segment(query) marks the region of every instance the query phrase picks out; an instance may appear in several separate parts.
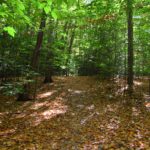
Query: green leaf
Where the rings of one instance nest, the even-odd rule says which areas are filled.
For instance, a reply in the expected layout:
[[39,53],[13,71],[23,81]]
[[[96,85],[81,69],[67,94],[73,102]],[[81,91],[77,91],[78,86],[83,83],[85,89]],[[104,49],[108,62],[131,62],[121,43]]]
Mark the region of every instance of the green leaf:
[[29,17],[25,15],[23,17],[26,23],[30,25],[31,25],[31,21]]
[[14,37],[16,32],[14,28],[9,26],[8,27],[4,27],[4,29],[3,30],[7,32],[8,32],[8,34],[12,36],[13,37]]
[[56,0],[56,2],[58,6],[62,5],[62,2],[64,1],[60,0]]
[[48,5],[52,6],[50,5],[52,5],[52,0],[47,0]]
[[25,10],[25,8],[24,4],[20,1],[19,0],[18,5],[19,9],[21,10]]
[[4,17],[8,15],[4,12],[0,12],[0,16]]
[[42,9],[46,7],[46,3],[43,3],[37,2],[39,10],[40,9]]
[[44,10],[47,15],[51,10],[51,7],[47,5],[45,8],[44,6]]
[[52,17],[53,17],[56,21],[58,17],[55,9],[51,12]]

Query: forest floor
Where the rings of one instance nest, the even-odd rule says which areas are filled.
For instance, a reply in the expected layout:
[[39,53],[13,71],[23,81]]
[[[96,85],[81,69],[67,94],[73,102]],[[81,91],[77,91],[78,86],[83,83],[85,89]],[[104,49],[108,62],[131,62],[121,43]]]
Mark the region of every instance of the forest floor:
[[147,94],[148,88],[147,82],[144,83],[140,80],[135,81],[135,93],[131,98],[124,91],[125,87],[122,80],[117,79],[113,81],[109,80],[101,80],[94,77],[54,77],[54,83],[50,84],[42,85],[37,92],[37,99],[33,101],[21,102],[16,101],[15,97],[0,96],[0,150],[108,150],[150,150],[150,100]]

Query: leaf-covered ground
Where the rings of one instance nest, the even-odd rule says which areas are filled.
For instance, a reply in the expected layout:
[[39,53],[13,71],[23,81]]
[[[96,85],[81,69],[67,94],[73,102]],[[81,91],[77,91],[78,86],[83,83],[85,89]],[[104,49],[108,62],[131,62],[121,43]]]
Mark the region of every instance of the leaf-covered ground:
[[99,80],[94,77],[55,77],[53,84],[42,85],[37,94],[37,100],[25,102],[17,102],[14,97],[8,97],[0,96],[0,150],[102,150],[135,150],[150,150],[150,125],[149,98],[146,91],[148,91],[147,86],[144,90],[145,84],[144,86],[141,80],[135,81],[135,92],[134,96],[130,98],[126,94],[125,90],[126,86],[123,85],[123,81],[115,80],[116,81],[106,80]]

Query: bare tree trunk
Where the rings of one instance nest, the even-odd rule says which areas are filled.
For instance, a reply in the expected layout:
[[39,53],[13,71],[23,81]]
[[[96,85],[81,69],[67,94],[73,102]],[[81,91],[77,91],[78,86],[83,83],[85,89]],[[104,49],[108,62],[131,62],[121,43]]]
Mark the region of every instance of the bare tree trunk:
[[134,76],[133,71],[133,55],[134,57],[133,50],[133,0],[127,0],[127,9],[128,25],[128,76],[127,80],[128,86],[129,94],[132,94],[133,90],[133,74]]
[[48,71],[46,71],[44,82],[45,83],[52,83],[53,82],[52,77],[52,68],[48,68]]
[[[39,30],[37,37],[37,39],[34,51],[33,52],[31,63],[31,65],[32,69],[36,70],[37,68],[40,54],[40,50],[42,45],[44,32],[43,31],[44,27],[45,29],[46,21],[46,16],[44,12],[43,10],[43,12],[40,25]],[[24,85],[24,92],[19,94],[18,97],[18,99],[16,100],[21,101],[25,101],[33,99],[33,97],[32,99],[30,95],[31,91],[30,92],[31,88],[31,85],[28,83]]]
[[40,25],[39,30],[37,37],[37,40],[35,48],[33,52],[31,63],[31,67],[34,69],[36,69],[38,64],[40,54],[40,50],[42,45],[43,37],[44,34],[43,29],[45,28],[46,22],[46,16],[44,12],[42,15],[42,16]]

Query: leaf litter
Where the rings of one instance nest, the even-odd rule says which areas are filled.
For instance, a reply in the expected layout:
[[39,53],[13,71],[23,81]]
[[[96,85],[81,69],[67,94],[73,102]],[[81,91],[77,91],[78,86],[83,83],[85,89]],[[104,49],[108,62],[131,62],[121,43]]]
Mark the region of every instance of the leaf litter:
[[125,87],[123,79],[119,81],[103,80],[98,79],[95,77],[54,77],[54,83],[52,84],[42,85],[37,94],[37,98],[35,101],[23,102],[17,102],[15,97],[11,97],[1,96],[0,114],[0,150],[14,150],[18,149],[31,150],[98,150],[102,149],[121,150],[135,149],[138,150],[150,150],[150,115],[147,106],[148,100],[145,101],[144,95],[146,90],[141,92],[140,84],[135,87],[135,93],[133,97],[130,97],[121,90]]

